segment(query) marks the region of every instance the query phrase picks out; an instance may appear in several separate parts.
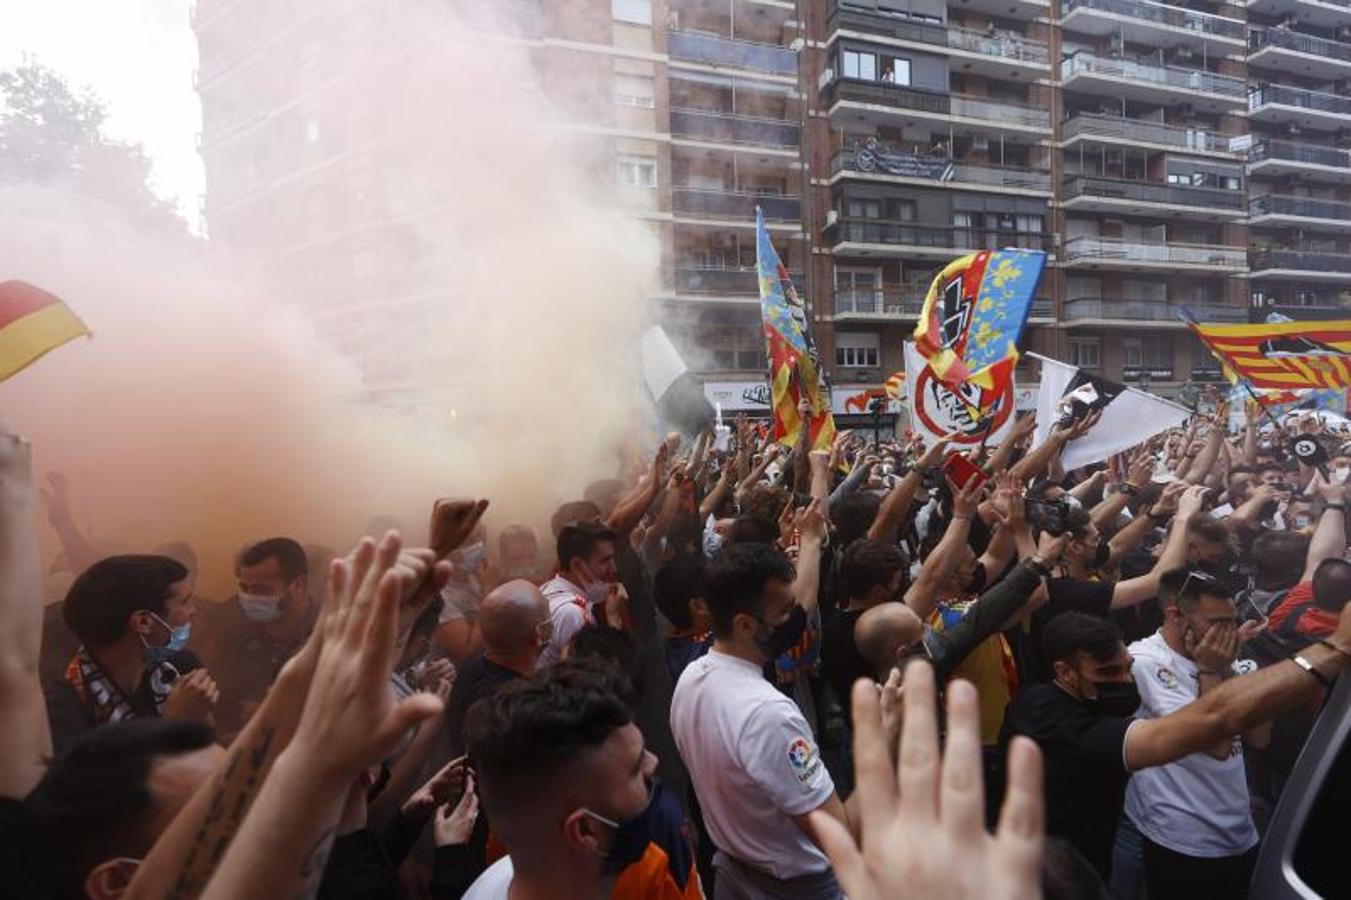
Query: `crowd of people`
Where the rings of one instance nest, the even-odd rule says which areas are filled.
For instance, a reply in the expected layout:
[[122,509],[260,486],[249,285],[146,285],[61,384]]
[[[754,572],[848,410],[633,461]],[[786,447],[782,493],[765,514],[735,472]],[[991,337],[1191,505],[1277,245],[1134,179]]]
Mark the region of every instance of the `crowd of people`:
[[[829,450],[782,446],[744,420],[729,434],[674,435],[547,515],[551,532],[493,519],[486,500],[436,500],[422,546],[381,528],[338,555],[299,536],[261,538],[233,557],[237,593],[220,603],[195,597],[198,557],[183,543],[102,558],[70,513],[70,486],[58,475],[39,482],[23,439],[0,434],[0,884],[17,900],[132,898],[698,898],[1244,898],[1265,827],[1332,683],[1351,662],[1351,577],[1345,514],[1351,447],[1305,423],[1330,463],[1309,467],[1254,414],[1232,431],[1223,408],[1086,469],[1063,471],[1061,452],[1096,426],[1095,415],[1058,421],[1039,444],[1029,416],[996,448],[839,434]],[[52,528],[73,581],[46,608],[38,527]]]

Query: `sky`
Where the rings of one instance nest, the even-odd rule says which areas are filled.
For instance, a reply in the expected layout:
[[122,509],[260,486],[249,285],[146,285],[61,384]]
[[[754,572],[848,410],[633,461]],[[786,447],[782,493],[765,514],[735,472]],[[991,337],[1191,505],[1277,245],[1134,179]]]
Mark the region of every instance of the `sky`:
[[200,105],[192,83],[198,48],[188,19],[193,0],[3,0],[0,4],[0,68],[11,68],[28,55],[62,74],[73,89],[89,87],[104,101],[109,112],[105,132],[114,139],[141,143],[153,162],[153,187],[162,196],[175,202],[188,222],[199,229],[198,197],[204,191],[204,174],[194,140],[201,123]]

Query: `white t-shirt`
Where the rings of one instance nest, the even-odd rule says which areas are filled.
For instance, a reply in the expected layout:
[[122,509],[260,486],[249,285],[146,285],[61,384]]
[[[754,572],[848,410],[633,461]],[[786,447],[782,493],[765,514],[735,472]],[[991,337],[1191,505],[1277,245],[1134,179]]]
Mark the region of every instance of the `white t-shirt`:
[[[1187,856],[1209,858],[1240,855],[1257,844],[1259,839],[1251,816],[1241,737],[1233,736],[1230,755],[1222,761],[1199,751],[1169,764],[1135,771],[1128,785],[1125,806],[1128,815],[1142,833],[1157,844]],[[1133,661],[1132,672],[1141,696],[1141,706],[1135,717],[1144,719],[1164,717],[1196,701],[1200,694],[1196,664],[1172,650],[1159,632],[1130,646]],[[1236,675],[1253,671],[1257,665],[1249,660],[1237,660],[1233,667]]]
[[828,870],[829,860],[790,819],[821,807],[834,793],[833,783],[822,762],[810,728],[795,703],[770,685],[757,664],[713,650],[686,666],[675,689],[671,706],[671,725],[678,749],[689,771],[710,835],[718,848],[739,861],[782,879]]
[[488,867],[474,882],[463,895],[462,900],[507,900],[514,875],[514,870],[509,856],[504,856]]
[[552,638],[541,653],[536,664],[538,670],[559,661],[564,649],[576,633],[584,626],[594,622],[584,590],[572,583],[561,574],[541,586],[541,591],[548,602],[553,628]]

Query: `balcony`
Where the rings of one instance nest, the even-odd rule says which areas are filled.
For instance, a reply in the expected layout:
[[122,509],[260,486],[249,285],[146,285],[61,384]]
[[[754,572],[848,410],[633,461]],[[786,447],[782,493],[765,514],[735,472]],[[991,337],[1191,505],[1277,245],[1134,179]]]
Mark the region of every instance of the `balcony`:
[[729,67],[766,74],[791,77],[797,75],[797,54],[791,49],[776,45],[734,39],[701,32],[670,30],[668,34],[668,53],[672,60],[699,63],[717,67]]
[[1328,283],[1351,283],[1351,253],[1273,249],[1254,251],[1250,257],[1250,279],[1275,278],[1296,278],[1301,280]]
[[1269,139],[1264,139],[1254,143],[1248,154],[1248,170],[1250,174],[1275,175],[1295,174],[1300,175],[1325,176],[1328,180],[1351,184],[1351,151],[1328,146]]
[[761,208],[767,221],[799,221],[801,217],[801,203],[799,198],[794,196],[768,195],[745,191],[697,189],[684,187],[673,187],[671,192],[672,200],[672,209],[678,216],[702,218],[755,221],[757,206]]
[[953,27],[947,29],[946,43],[950,49],[965,51],[996,60],[1017,62],[1042,67],[1048,66],[1050,61],[1049,50],[1045,43],[1031,40],[1015,33],[997,30],[993,33]]
[[1079,114],[1065,121],[1062,131],[1065,147],[1078,142],[1124,144],[1134,147],[1145,145],[1161,149],[1220,155],[1230,157],[1234,155],[1228,149],[1228,137],[1201,129],[1181,127],[1121,117],[1086,114]]
[[1067,269],[1095,269],[1135,271],[1181,269],[1206,270],[1220,272],[1240,272],[1247,268],[1247,255],[1245,249],[1219,245],[1205,245],[1174,243],[1149,243],[1109,238],[1085,236],[1072,238],[1064,242],[1062,254],[1062,266]]
[[[1069,324],[1100,323],[1125,323],[1135,326],[1148,325],[1174,327],[1183,327],[1182,306],[1165,300],[1087,297],[1068,299],[1064,304],[1063,321]],[[1247,320],[1247,308],[1216,306],[1196,307],[1188,306],[1190,310],[1202,320],[1208,322],[1238,322]]]
[[[896,118],[949,122],[959,121],[974,127],[968,130],[994,133],[1015,131],[1046,132],[1050,130],[1050,109],[951,94],[929,92],[886,83],[844,78],[836,78],[827,84],[823,92],[823,101],[833,117],[840,104],[851,104],[850,113],[875,124],[896,124]],[[877,116],[866,115],[876,110]]]
[[670,112],[670,130],[673,137],[740,145],[798,150],[801,132],[800,124],[788,121],[708,110],[672,108]]
[[1242,191],[1177,186],[1157,183],[1079,175],[1067,177],[1062,186],[1062,207],[1066,209],[1105,212],[1131,212],[1143,204],[1150,204],[1148,213],[1178,218],[1197,218],[1215,220],[1243,218],[1244,214],[1244,199]]
[[[885,285],[880,288],[836,288],[834,295],[834,321],[879,322],[893,322],[914,321],[921,312],[928,287],[928,283],[908,285]],[[1030,319],[1051,320],[1054,314],[1053,303],[1049,298],[1034,299],[1029,315]]]
[[1351,97],[1312,91],[1280,85],[1263,84],[1249,94],[1249,120],[1332,130],[1345,127],[1347,117],[1351,115]]
[[1247,88],[1246,81],[1201,70],[1156,65],[1124,59],[1105,58],[1082,52],[1061,60],[1061,77],[1066,88],[1145,102],[1156,103],[1163,99],[1173,103],[1189,103],[1198,108],[1216,112],[1221,112],[1244,107]]
[[991,229],[921,226],[909,223],[867,219],[838,218],[828,224],[825,230],[826,243],[843,253],[864,257],[900,255],[919,259],[950,260],[956,251],[1013,248],[1053,250],[1052,236],[1039,232],[1020,232]]
[[[676,263],[675,272],[675,289],[678,294],[755,298],[758,303],[759,291],[758,271],[752,266],[737,268],[712,267],[695,264]],[[790,276],[801,293],[803,281],[802,272],[790,272]]]
[[1271,16],[1282,16],[1293,13],[1297,15],[1301,23],[1306,23],[1312,26],[1331,29],[1345,23],[1351,15],[1351,0],[1247,0],[1246,5],[1248,10]]
[[998,189],[1022,192],[1051,193],[1050,172],[1014,167],[984,166],[958,162],[946,158],[899,152],[864,146],[859,148],[839,150],[831,159],[831,174],[856,173],[873,179],[886,180],[893,178],[907,179],[980,189]]
[[1266,195],[1251,198],[1249,205],[1249,224],[1254,226],[1271,225],[1284,225],[1315,229],[1341,230],[1351,225],[1351,203],[1302,197]]
[[833,0],[827,24],[827,33],[833,38],[836,32],[848,31],[907,41],[931,44],[939,47],[947,45],[947,27],[942,24],[923,22],[877,10],[858,8]]
[[[1278,70],[1314,78],[1337,79],[1351,73],[1351,44],[1344,43],[1282,28],[1260,29],[1253,28],[1249,35],[1249,65]],[[1351,20],[1351,10],[1347,16]]]
[[1098,36],[1121,34],[1127,42],[1156,46],[1173,46],[1184,45],[1198,48],[1209,47],[1217,56],[1227,51],[1224,44],[1241,48],[1245,41],[1245,22],[1239,20],[1145,0],[1066,0],[1062,3],[1061,24],[1066,30]]

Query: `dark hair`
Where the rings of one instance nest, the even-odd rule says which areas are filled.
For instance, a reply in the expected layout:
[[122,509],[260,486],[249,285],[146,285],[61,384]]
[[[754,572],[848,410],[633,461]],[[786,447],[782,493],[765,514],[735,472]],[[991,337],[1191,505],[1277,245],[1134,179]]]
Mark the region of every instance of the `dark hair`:
[[1079,654],[1083,653],[1100,662],[1108,661],[1118,653],[1121,643],[1119,632],[1111,620],[1079,612],[1072,611],[1055,616],[1043,629],[1041,640],[1042,648],[1048,662],[1064,661],[1073,664]]
[[1213,543],[1226,543],[1229,538],[1229,531],[1223,523],[1209,514],[1201,514],[1192,518],[1187,525],[1188,535]]
[[1208,573],[1182,567],[1166,571],[1160,576],[1159,589],[1159,599],[1161,603],[1167,598],[1185,612],[1193,611],[1203,597],[1231,599],[1234,595],[1226,584]]
[[564,526],[558,535],[557,542],[558,563],[561,570],[566,570],[572,561],[579,558],[584,560],[592,555],[598,544],[605,542],[618,543],[617,534],[603,525],[586,522]]
[[1309,547],[1309,538],[1287,531],[1275,531],[1262,533],[1253,542],[1251,556],[1257,570],[1258,581],[1268,589],[1290,588],[1297,583],[1304,569]]
[[474,769],[484,807],[495,823],[522,807],[537,810],[541,792],[550,788],[560,769],[603,744],[614,731],[633,722],[632,710],[625,700],[623,679],[614,667],[594,660],[565,660],[508,685],[470,708],[465,723],[465,746]]
[[841,546],[849,547],[854,541],[866,536],[878,514],[882,500],[878,495],[868,492],[856,492],[845,497],[831,508],[831,513],[836,529],[836,538]]
[[659,570],[654,579],[654,597],[657,608],[677,630],[684,631],[694,626],[689,601],[704,597],[706,588],[707,566],[702,553],[691,553],[679,556],[669,562]]
[[605,625],[593,624],[585,626],[576,632],[570,643],[569,659],[585,659],[596,660],[610,664],[624,677],[628,687],[624,697],[633,707],[642,699],[644,688],[644,664],[636,642],[628,632]]
[[[757,484],[747,489],[740,501],[741,513],[754,515],[776,524],[786,505],[791,502],[791,495],[783,488],[765,484]],[[777,536],[777,523],[774,530]]]
[[1096,871],[1086,857],[1065,839],[1046,836],[1041,867],[1043,896],[1044,900],[1111,900],[1111,896]]
[[708,570],[705,598],[708,604],[714,632],[719,638],[731,635],[733,617],[738,614],[762,615],[761,600],[766,583],[771,580],[793,581],[795,573],[793,565],[782,552],[775,547],[765,543],[746,543],[729,545],[711,561]]
[[898,571],[905,570],[906,557],[896,545],[864,538],[855,541],[846,548],[842,558],[839,573],[840,585],[847,599],[862,598],[877,586],[888,587]]
[[55,900],[84,900],[84,882],[93,867],[117,857],[144,858],[160,835],[150,832],[155,800],[146,784],[153,765],[158,757],[177,756],[201,750],[215,742],[214,730],[203,723],[147,718],[106,725],[79,739],[65,755],[55,759],[40,782],[24,800],[19,827],[19,846],[47,895]]
[[126,634],[129,616],[139,610],[147,610],[162,617],[167,614],[167,602],[174,584],[188,578],[189,572],[185,566],[167,557],[150,555],[125,555],[105,558],[85,570],[70,587],[64,602],[63,615],[67,626],[84,644],[96,648],[114,643]]
[[277,537],[260,541],[248,547],[239,554],[236,568],[257,566],[270,559],[277,559],[284,581],[289,584],[303,575],[307,575],[309,570],[305,551],[299,543],[289,538]]
[[1075,507],[1068,510],[1065,519],[1067,529],[1072,539],[1082,539],[1087,533],[1093,522],[1090,513],[1081,507]]
[[1314,604],[1320,608],[1335,613],[1341,613],[1351,597],[1351,562],[1341,557],[1334,557],[1321,561],[1315,569],[1312,580],[1313,588]]
[[724,542],[729,545],[747,543],[773,544],[779,538],[779,530],[776,523],[753,513],[743,513],[735,518],[728,528]]
[[592,523],[598,522],[601,518],[601,511],[596,504],[588,500],[580,500],[564,503],[558,508],[551,518],[551,532],[557,538],[565,527],[583,522]]

